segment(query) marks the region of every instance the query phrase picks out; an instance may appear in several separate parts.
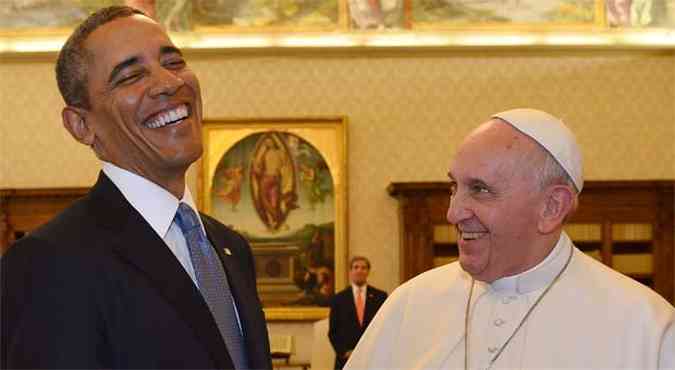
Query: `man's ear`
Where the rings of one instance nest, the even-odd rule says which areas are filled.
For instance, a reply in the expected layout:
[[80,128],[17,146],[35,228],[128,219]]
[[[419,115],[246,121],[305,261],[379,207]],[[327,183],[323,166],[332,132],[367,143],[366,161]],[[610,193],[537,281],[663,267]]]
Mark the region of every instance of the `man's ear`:
[[573,210],[575,193],[568,185],[552,185],[545,190],[545,195],[544,204],[540,214],[538,225],[538,231],[543,234],[547,234],[556,230],[564,223],[565,219]]
[[66,106],[62,111],[62,120],[64,126],[73,137],[79,142],[90,147],[94,142],[95,134],[90,125],[86,120],[86,112],[84,109],[70,106]]

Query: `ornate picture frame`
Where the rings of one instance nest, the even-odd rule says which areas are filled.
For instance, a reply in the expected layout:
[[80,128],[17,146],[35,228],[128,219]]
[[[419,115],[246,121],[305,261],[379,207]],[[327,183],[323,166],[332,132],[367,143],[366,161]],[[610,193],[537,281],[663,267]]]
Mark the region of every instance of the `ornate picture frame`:
[[268,320],[316,320],[327,317],[329,301],[334,293],[345,286],[346,279],[347,233],[347,210],[346,129],[347,121],[345,117],[322,117],[315,118],[205,119],[203,129],[204,151],[198,177],[199,194],[198,203],[201,211],[208,214],[242,234],[251,244],[255,259],[258,290]]

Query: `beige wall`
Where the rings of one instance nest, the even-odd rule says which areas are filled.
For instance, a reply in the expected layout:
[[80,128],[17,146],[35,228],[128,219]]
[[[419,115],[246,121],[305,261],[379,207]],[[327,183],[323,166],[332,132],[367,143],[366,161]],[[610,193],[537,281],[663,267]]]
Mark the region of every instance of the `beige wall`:
[[[369,255],[374,263],[372,283],[390,291],[398,284],[398,233],[397,204],[384,190],[391,181],[444,181],[451,155],[463,135],[492,113],[514,107],[530,106],[549,111],[562,117],[579,137],[585,155],[587,179],[675,179],[675,53],[649,51],[461,52],[453,51],[423,52],[411,50],[391,53],[336,53],[317,52],[300,55],[267,56],[259,54],[234,54],[218,56],[192,56],[191,64],[201,78],[206,117],[280,117],[346,115],[349,119],[348,177],[349,213],[349,253]],[[0,188],[90,186],[98,170],[98,163],[88,149],[75,143],[60,125],[59,111],[62,103],[56,89],[51,62],[6,60],[0,64],[2,80],[0,105]],[[280,324],[272,327],[272,332],[284,332],[294,327]],[[300,358],[309,359],[306,347]],[[309,333],[307,325],[297,331]]]
[[[492,113],[513,107],[530,106],[550,111],[562,117],[579,136],[586,160],[586,176],[590,179],[675,179],[675,55],[671,52],[493,52],[407,52],[360,55],[356,53],[339,55],[318,52],[297,56],[232,55],[218,56],[192,56],[191,64],[201,78],[206,117],[269,117],[333,115],[346,115],[349,119],[348,173],[349,177],[349,248],[351,253],[366,254],[374,259],[373,282],[389,290],[396,286],[398,273],[398,230],[395,201],[386,194],[385,188],[392,181],[443,180],[454,149],[464,134]],[[61,126],[59,113],[62,103],[55,86],[51,60],[37,61],[5,60],[0,66],[3,81],[0,98],[0,187],[44,187],[89,186],[97,175],[98,163],[88,149],[74,142]]]

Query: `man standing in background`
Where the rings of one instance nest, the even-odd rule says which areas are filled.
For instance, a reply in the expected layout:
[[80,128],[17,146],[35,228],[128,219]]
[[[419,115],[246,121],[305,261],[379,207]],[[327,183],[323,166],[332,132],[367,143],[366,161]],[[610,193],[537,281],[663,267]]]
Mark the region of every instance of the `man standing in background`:
[[367,284],[367,279],[371,268],[370,261],[364,256],[354,256],[350,261],[349,274],[351,285],[335,295],[331,304],[329,327],[329,338],[336,354],[335,369],[339,370],[343,368],[354,348],[377,312],[387,298],[387,293]]

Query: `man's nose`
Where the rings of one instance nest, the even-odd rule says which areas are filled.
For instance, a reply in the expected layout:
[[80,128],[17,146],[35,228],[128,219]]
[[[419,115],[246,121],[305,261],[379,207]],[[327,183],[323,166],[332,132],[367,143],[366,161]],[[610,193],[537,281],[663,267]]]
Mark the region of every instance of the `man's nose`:
[[150,91],[150,96],[155,97],[162,95],[174,95],[178,89],[184,85],[185,81],[180,77],[173,72],[161,67],[156,70],[154,81]]
[[451,196],[448,209],[446,216],[448,222],[455,225],[466,219],[470,218],[473,214],[468,207],[468,203],[466,199],[463,199],[463,197],[460,193],[456,193]]

